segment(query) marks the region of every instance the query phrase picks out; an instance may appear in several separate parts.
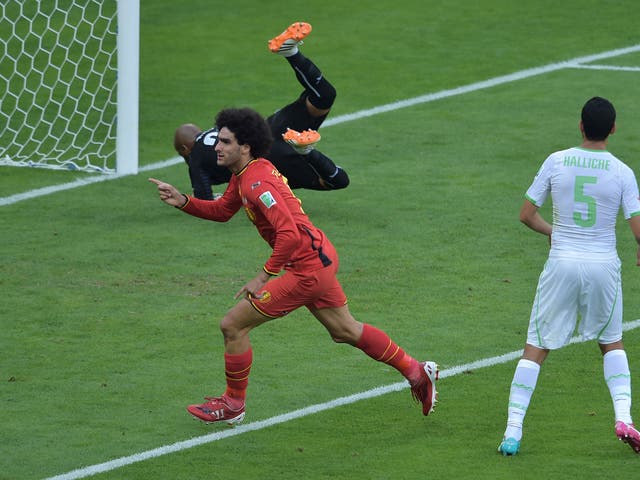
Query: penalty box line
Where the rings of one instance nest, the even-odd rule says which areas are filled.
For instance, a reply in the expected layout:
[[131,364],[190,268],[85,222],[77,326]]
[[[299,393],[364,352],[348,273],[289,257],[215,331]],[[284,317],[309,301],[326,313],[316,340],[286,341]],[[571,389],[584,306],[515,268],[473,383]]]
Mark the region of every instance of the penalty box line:
[[[324,403],[313,405],[259,421],[249,423],[182,441],[102,463],[78,469],[59,475],[44,480],[75,480],[118,469],[133,464],[169,454],[175,453],[228,438],[271,427],[280,424],[367,399],[374,398],[385,394],[400,391],[409,387],[408,383],[405,381],[378,387],[366,391],[332,400]],[[442,379],[458,375],[464,372],[506,363],[519,358],[522,354],[523,350],[518,350],[507,353],[448,368],[440,372],[439,378]],[[623,330],[627,331],[640,327],[640,318],[634,321],[623,323]],[[574,337],[570,343],[586,343],[581,338]]]

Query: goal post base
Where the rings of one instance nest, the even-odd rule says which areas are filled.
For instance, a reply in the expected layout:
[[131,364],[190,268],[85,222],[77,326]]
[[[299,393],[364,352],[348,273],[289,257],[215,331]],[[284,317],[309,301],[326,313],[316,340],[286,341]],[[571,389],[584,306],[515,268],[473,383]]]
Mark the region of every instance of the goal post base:
[[64,170],[127,175],[138,173],[139,31],[140,0],[49,0],[45,2],[27,2],[9,0],[0,2],[0,31],[8,33],[0,37],[0,102],[0,165],[37,167]]

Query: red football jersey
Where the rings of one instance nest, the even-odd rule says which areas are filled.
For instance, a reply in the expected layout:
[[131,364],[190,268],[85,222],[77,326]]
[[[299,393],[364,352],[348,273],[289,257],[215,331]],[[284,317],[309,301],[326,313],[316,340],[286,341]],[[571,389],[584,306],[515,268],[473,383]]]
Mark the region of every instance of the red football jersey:
[[283,268],[313,270],[329,264],[333,261],[323,253],[323,245],[328,241],[325,235],[320,229],[316,228],[302,209],[301,202],[293,193],[287,184],[286,178],[266,159],[260,158],[250,162],[243,170],[231,177],[228,187],[222,197],[215,201],[197,199],[190,196],[182,211],[201,218],[221,222],[227,221],[242,207],[263,238],[273,249],[272,254],[263,267],[270,274],[278,274]]

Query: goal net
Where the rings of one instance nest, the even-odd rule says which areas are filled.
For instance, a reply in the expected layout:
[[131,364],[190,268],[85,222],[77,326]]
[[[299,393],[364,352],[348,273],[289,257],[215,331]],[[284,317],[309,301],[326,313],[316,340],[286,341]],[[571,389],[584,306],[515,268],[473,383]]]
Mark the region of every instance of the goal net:
[[138,172],[138,118],[139,0],[1,0],[0,5],[0,165],[29,166],[93,172],[129,174]]

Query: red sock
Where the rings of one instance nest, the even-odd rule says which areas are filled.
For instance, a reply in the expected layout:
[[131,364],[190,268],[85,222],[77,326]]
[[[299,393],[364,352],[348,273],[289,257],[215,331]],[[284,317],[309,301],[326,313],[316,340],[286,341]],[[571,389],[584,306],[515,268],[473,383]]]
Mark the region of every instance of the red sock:
[[225,393],[227,396],[244,403],[250,370],[252,363],[252,350],[251,346],[247,351],[241,354],[224,354],[225,364],[226,383],[227,385]]
[[363,332],[356,346],[373,359],[382,362],[391,366],[398,370],[405,378],[410,379],[415,378],[416,374],[419,370],[419,363],[409,355],[405,353],[403,349],[393,342],[386,333],[368,324],[363,324]]

